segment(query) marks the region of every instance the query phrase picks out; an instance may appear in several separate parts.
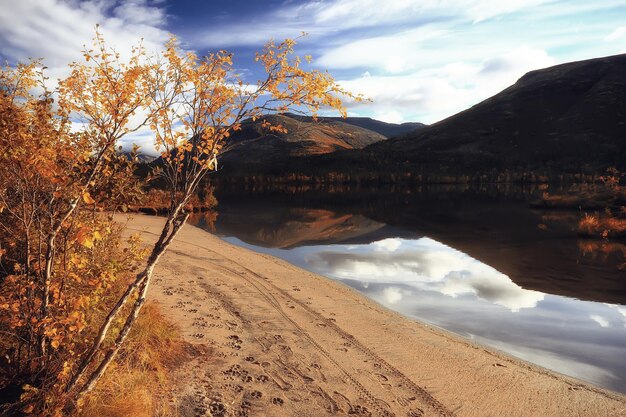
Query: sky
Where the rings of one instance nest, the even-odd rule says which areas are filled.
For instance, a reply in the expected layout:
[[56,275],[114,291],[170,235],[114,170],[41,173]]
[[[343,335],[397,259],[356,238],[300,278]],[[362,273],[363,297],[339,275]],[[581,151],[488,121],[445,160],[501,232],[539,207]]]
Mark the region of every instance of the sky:
[[63,77],[67,72],[67,63],[81,58],[82,45],[89,44],[98,23],[108,42],[122,52],[127,51],[141,39],[149,50],[158,50],[170,33],[176,34],[185,47],[201,54],[222,49],[234,52],[236,68],[252,83],[261,77],[252,57],[271,38],[279,40],[306,32],[308,36],[298,39],[297,53],[313,55],[313,68],[328,70],[344,88],[371,98],[372,103],[347,103],[349,115],[371,117],[392,123],[409,122],[434,123],[478,103],[512,84],[526,72],[566,62],[622,53],[626,53],[626,0],[323,0],[309,1],[287,0],[206,1],[174,0],[0,0],[0,58],[13,63],[31,57],[44,58],[51,77]]

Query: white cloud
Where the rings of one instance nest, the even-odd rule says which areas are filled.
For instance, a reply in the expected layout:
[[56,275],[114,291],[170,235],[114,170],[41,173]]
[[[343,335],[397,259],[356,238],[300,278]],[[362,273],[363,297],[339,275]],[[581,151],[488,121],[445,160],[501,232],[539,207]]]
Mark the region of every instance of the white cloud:
[[626,327],[626,306],[613,304],[605,303],[606,306],[616,309],[617,311],[621,316],[622,322],[624,327]]
[[[277,10],[271,10],[248,21],[214,25],[204,31],[199,31],[194,43],[203,46],[260,45],[270,37],[279,38],[295,36],[303,29],[312,35],[302,40],[299,48],[313,54],[315,66],[340,72],[343,85],[353,92],[361,92],[373,99],[374,104],[350,105],[351,112],[395,122],[408,121],[434,122],[462,110],[506,88],[527,71],[569,61],[619,53],[618,42],[597,44],[618,25],[619,19],[610,11],[620,5],[619,0],[605,0],[600,3],[577,0],[565,5],[562,0],[401,0],[389,2],[374,0],[322,0],[298,3],[287,3]],[[621,27],[608,37],[614,39],[622,35]]]
[[626,33],[626,27],[622,26],[617,28],[612,32],[612,33],[607,36],[604,40],[608,42],[613,42],[618,40],[622,38]]
[[319,23],[340,22],[350,27],[360,27],[391,22],[399,22],[436,15],[457,16],[462,16],[477,22],[505,14],[511,13],[524,8],[537,5],[545,2],[545,0],[511,0],[507,1],[495,0],[399,0],[383,2],[376,0],[335,0],[323,2],[322,1],[307,3],[292,11],[290,15],[312,14],[315,21]]
[[65,69],[68,62],[81,59],[83,44],[90,46],[97,23],[109,46],[117,49],[124,57],[129,54],[132,46],[137,44],[143,37],[144,45],[150,50],[159,49],[169,34],[162,27],[165,20],[164,12],[158,7],[145,0],[107,1],[75,1],[47,0],[29,1],[23,0],[0,7],[0,38],[3,42],[3,55],[12,60],[24,60],[30,57],[37,58],[44,58],[47,66],[60,70]]
[[[166,17],[164,10],[158,1],[142,0],[102,0],[86,1],[64,0],[10,1],[0,0],[0,34],[3,58],[12,61],[24,61],[29,58],[43,58],[45,65],[49,67],[48,74],[52,88],[56,84],[56,80],[65,77],[69,74],[69,62],[82,60],[83,46],[91,47],[97,24],[108,46],[116,49],[120,54],[122,59],[129,57],[133,46],[138,45],[143,38],[143,44],[150,53],[159,50],[168,37],[168,32],[164,28]],[[122,144],[126,149],[133,143],[139,143],[147,153],[153,153],[153,134],[146,129],[124,138]]]
[[405,118],[401,112],[393,110],[387,111],[378,111],[373,114],[373,118],[379,120],[389,123],[394,123],[399,124],[405,121]]
[[232,22],[226,25],[212,26],[208,29],[199,31],[194,34],[194,42],[205,47],[247,45],[260,45],[270,38],[278,38],[293,37],[304,31],[313,35],[325,35],[353,29],[367,28],[386,25],[398,25],[411,23],[419,25],[432,21],[458,19],[472,22],[478,22],[548,2],[548,0],[511,0],[507,1],[495,0],[399,0],[384,2],[377,0],[330,0],[328,1],[312,1],[294,5],[287,5],[244,23]]
[[389,35],[365,38],[352,41],[333,48],[327,49],[321,57],[315,61],[317,65],[335,69],[356,68],[363,67],[381,69],[391,73],[401,73],[415,68],[423,61],[422,52],[426,47],[426,43],[430,40],[443,37],[447,31],[431,26],[426,26]]
[[157,26],[160,27],[164,25],[166,16],[163,8],[154,7],[149,4],[148,0],[128,0],[116,6],[113,10],[114,16],[128,23],[135,25],[145,25],[153,27]]
[[[556,61],[543,50],[525,46],[521,46],[495,57],[476,63],[469,61],[460,61],[436,67],[427,68],[407,74],[370,76],[338,81],[347,90],[361,93],[372,99],[373,103],[347,103],[352,111],[385,115],[393,111],[393,122],[416,121],[428,123],[435,122],[467,108],[472,105],[497,93],[515,82],[528,71],[549,66]],[[358,59],[356,54],[354,58],[357,66]]]
[[[184,41],[198,50],[252,45],[258,48],[270,38],[295,37],[303,30],[312,34],[302,40],[297,50],[314,55],[314,66],[338,71],[343,86],[354,92],[361,92],[375,100],[372,104],[349,104],[351,114],[373,117],[391,122],[416,121],[432,123],[466,108],[507,87],[527,71],[566,61],[624,52],[620,40],[626,36],[626,28],[611,10],[621,5],[622,0],[604,0],[600,3],[577,0],[565,5],[562,0],[401,0],[386,2],[375,0],[319,0],[303,2],[287,2],[264,13],[244,17],[232,16],[227,20],[212,20],[209,15],[201,27],[181,26]],[[11,60],[32,57],[46,57],[52,78],[65,75],[67,61],[79,59],[82,45],[90,43],[95,24],[99,22],[107,41],[124,53],[141,37],[149,50],[158,49],[167,36],[168,15],[162,0],[0,0],[0,37],[3,57]],[[168,10],[175,14],[176,7],[171,4]]]

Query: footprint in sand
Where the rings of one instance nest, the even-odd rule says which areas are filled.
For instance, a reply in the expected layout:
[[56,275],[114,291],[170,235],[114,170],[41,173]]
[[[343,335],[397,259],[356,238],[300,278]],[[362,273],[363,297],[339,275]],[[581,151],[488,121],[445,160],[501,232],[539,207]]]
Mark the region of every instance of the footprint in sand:
[[265,383],[269,381],[269,377],[267,375],[261,374],[262,375],[257,375],[255,378],[256,381],[261,383]]
[[249,393],[249,397],[254,399],[258,399],[262,398],[263,395],[262,392],[258,391],[251,391],[253,392]]
[[226,408],[224,404],[218,401],[213,401],[209,406],[209,411],[211,416],[216,417],[222,417],[226,415]]
[[235,350],[240,350],[243,342],[237,335],[232,335],[228,336],[229,341],[228,346]]

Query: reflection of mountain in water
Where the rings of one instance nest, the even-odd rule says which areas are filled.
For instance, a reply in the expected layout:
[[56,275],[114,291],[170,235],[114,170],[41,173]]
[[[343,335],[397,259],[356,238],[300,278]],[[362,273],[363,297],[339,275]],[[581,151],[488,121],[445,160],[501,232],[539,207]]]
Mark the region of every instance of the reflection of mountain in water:
[[[462,193],[447,189],[442,193],[428,189],[417,192],[409,190],[362,190],[338,192],[281,193],[274,190],[265,194],[218,191],[219,213],[217,232],[224,235],[235,236],[248,243],[266,247],[293,247],[307,244],[356,243],[367,243],[386,238],[427,236],[461,251],[501,272],[522,288],[587,300],[626,304],[626,282],[617,267],[623,260],[621,249],[600,254],[588,252],[588,241],[579,241],[574,231],[575,223],[581,214],[530,209],[522,191],[508,190],[505,196],[498,190],[476,193],[463,189]],[[547,228],[539,228],[538,224],[546,224]],[[620,248],[624,249],[624,244],[616,243]]]
[[328,210],[289,208],[275,206],[271,207],[220,205],[220,213],[215,225],[218,234],[235,236],[247,243],[263,247],[286,248],[308,244],[321,243],[331,244],[357,238],[377,231],[385,226],[362,215],[346,214],[339,214]]
[[601,242],[600,250],[578,239],[571,226],[581,215],[575,212],[531,210],[523,194],[479,193],[447,191],[446,192],[378,189],[350,192],[334,189],[324,193],[280,192],[272,189],[265,193],[222,192],[217,195],[220,211],[216,229],[227,241],[284,259],[293,264],[343,282],[390,309],[494,347],[545,367],[626,393],[626,286],[622,272],[615,268],[613,253],[621,253],[622,244]]

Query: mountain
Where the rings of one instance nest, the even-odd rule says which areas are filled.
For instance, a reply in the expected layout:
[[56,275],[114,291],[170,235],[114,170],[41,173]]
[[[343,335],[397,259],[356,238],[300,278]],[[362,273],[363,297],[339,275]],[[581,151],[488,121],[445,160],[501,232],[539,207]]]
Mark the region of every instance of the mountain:
[[[264,164],[295,157],[331,153],[338,150],[355,149],[361,149],[376,142],[386,140],[385,136],[376,132],[338,120],[322,119],[316,122],[311,119],[287,114],[265,116],[255,121],[249,119],[243,122],[240,130],[231,134],[228,145],[223,151],[221,156],[222,164],[227,165],[231,163],[248,164]],[[264,121],[287,128],[287,133],[273,133],[261,126]]]
[[[385,122],[367,117],[348,117],[344,118],[340,117],[318,117],[318,120],[323,121],[337,121],[356,126],[376,132],[388,138],[399,136],[416,131],[425,127],[425,124],[417,122],[407,122],[399,124]],[[313,117],[296,115],[287,113],[287,116],[298,120],[311,122]]]
[[380,158],[402,163],[405,167],[422,166],[470,171],[480,169],[510,169],[517,170],[546,168],[564,171],[601,170],[609,166],[626,169],[626,55],[618,55],[559,65],[527,73],[513,85],[492,97],[462,112],[415,132],[368,147],[366,151]]
[[423,127],[400,136],[378,141],[362,149],[358,147],[335,147],[341,151],[330,153],[291,153],[289,157],[280,157],[278,151],[270,162],[244,167],[237,172],[224,170],[223,175],[233,177],[275,177],[306,181],[357,182],[432,182],[536,180],[540,178],[563,180],[580,178],[579,174],[600,174],[610,166],[626,172],[626,55],[618,55],[558,65],[527,73],[512,86],[474,106],[435,124]]

